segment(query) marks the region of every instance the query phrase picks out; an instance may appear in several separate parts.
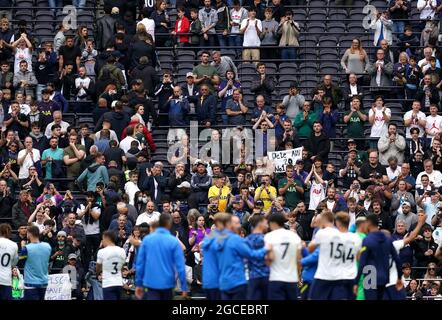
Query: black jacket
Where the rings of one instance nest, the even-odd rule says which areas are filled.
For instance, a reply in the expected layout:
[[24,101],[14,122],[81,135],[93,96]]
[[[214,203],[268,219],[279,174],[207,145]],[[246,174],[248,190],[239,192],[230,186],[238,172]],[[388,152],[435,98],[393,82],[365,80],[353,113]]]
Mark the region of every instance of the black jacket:
[[0,218],[12,218],[12,207],[14,203],[14,200],[12,196],[10,195],[4,197],[3,194],[0,194]]
[[327,136],[323,133],[322,132],[320,136],[315,136],[313,132],[310,137],[304,142],[304,146],[312,155],[313,156],[319,156],[322,160],[325,164],[328,160],[328,156],[330,149],[330,141]]
[[212,124],[210,125],[215,125],[216,123],[216,119],[217,101],[216,97],[212,94],[210,94],[205,98],[203,100],[201,104],[201,100],[202,96],[199,96],[196,103],[195,107],[197,115],[197,118],[199,122],[204,124],[208,121]]
[[114,130],[118,138],[120,139],[122,135],[123,130],[126,128],[130,121],[130,119],[128,115],[122,112],[111,111],[102,115],[95,127],[94,132],[97,132],[101,130],[103,121],[105,118],[109,120],[111,124],[111,129]]
[[271,104],[272,100],[272,99],[271,95],[275,88],[275,80],[272,76],[266,75],[264,80],[262,84],[261,82],[261,78],[259,74],[256,74],[253,79],[250,90],[255,94],[255,96],[259,95],[263,95],[267,104]]
[[134,42],[133,42],[129,50],[128,56],[132,58],[131,59],[130,66],[131,70],[139,65],[139,59],[143,56],[147,56],[153,67],[157,66],[157,62],[155,50],[155,46],[149,44],[143,41],[136,41]]
[[[344,101],[345,99],[346,104],[349,104],[351,100],[351,99],[354,95],[353,96],[351,92],[350,85],[347,83],[345,83],[342,90],[342,94]],[[364,94],[363,91],[362,87],[358,85],[356,85],[357,91],[357,96],[361,97],[362,98]]]
[[139,79],[143,80],[144,87],[147,91],[147,95],[151,96],[153,95],[154,89],[156,86],[160,81],[158,74],[152,66],[148,65],[142,65],[140,64],[132,70],[130,75],[133,80],[138,79]]
[[[167,178],[163,176],[148,176],[143,182],[141,189],[143,191],[148,191],[151,197],[151,198],[158,207],[161,203],[162,199],[162,197],[165,191],[165,187],[167,186]],[[157,188],[157,194],[155,198],[155,180],[158,185]]]

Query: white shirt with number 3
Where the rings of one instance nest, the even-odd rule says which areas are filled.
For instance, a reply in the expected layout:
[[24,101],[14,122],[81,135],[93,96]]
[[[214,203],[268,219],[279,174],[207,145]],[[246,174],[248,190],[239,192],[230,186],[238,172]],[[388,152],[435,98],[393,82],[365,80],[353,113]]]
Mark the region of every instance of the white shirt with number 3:
[[270,267],[270,272],[269,281],[278,281],[292,283],[298,282],[297,255],[300,251],[301,247],[301,239],[297,234],[291,231],[281,228],[265,235],[264,240],[266,244],[271,244],[274,255],[274,259]]
[[102,265],[102,287],[104,288],[116,286],[122,286],[123,282],[121,270],[125,262],[126,256],[124,249],[120,247],[116,246],[106,246],[108,247],[99,250],[97,256],[97,263]]

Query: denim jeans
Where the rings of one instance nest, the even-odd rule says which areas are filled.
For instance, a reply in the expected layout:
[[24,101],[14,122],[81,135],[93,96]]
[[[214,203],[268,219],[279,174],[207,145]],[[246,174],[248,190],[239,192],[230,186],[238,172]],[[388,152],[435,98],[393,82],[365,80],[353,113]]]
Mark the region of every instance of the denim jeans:
[[230,35],[229,38],[229,46],[234,47],[238,47],[236,48],[235,48],[236,56],[237,54],[238,58],[241,53],[241,48],[243,41],[242,36],[238,34],[239,35]]
[[295,60],[296,58],[296,48],[282,48],[281,53],[281,59],[285,61],[290,60]]
[[218,43],[219,46],[221,50],[222,49],[226,47],[227,47],[228,39],[228,37],[223,35],[224,34],[219,34],[217,35]]
[[46,88],[46,85],[44,84],[37,84],[36,89],[36,99],[39,101],[41,101],[42,97],[41,91]]
[[49,0],[49,6],[51,9],[51,10],[55,12],[55,11],[62,10],[63,4],[63,0]]
[[405,22],[403,21],[394,21],[393,24],[393,33],[396,33],[397,36],[404,33],[405,26]]
[[78,9],[83,9],[86,5],[86,0],[72,0],[72,4]]

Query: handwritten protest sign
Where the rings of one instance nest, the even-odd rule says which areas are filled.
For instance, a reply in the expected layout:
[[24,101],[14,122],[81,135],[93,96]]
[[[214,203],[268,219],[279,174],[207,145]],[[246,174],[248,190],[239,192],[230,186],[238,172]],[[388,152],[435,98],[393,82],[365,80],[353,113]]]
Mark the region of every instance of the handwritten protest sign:
[[275,173],[284,173],[286,170],[286,166],[290,164],[295,165],[297,160],[302,159],[302,154],[303,147],[298,148],[280,151],[268,152],[268,156],[269,160],[273,165],[275,169]]
[[49,275],[48,280],[48,284],[45,296],[45,300],[71,300],[71,282],[69,274],[52,274],[54,275]]

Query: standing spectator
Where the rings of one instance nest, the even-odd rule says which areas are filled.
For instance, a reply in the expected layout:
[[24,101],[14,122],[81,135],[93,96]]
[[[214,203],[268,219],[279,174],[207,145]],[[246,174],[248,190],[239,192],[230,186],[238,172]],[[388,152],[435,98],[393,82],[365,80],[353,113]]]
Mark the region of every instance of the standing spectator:
[[64,178],[65,175],[62,163],[63,159],[63,149],[58,147],[58,140],[56,137],[52,137],[49,141],[50,148],[45,150],[42,155],[41,165],[46,167],[46,180],[49,180],[53,178]]
[[[391,116],[391,110],[384,106],[384,101],[382,97],[378,96],[373,104],[369,112],[369,121],[372,126],[370,136],[372,138],[378,138],[382,136],[386,133],[388,129],[387,124],[390,120]],[[370,143],[373,144],[375,140],[370,140]]]
[[97,124],[94,130],[96,133],[98,130],[102,125],[105,119],[111,124],[112,131],[113,130],[114,130],[118,138],[121,138],[124,128],[126,128],[130,121],[129,116],[125,113],[124,113],[122,104],[116,104],[114,110],[106,113],[102,115]]
[[328,74],[324,76],[322,83],[318,84],[311,94],[312,98],[319,90],[324,90],[324,95],[330,97],[333,102],[333,106],[332,104],[333,109],[337,108],[338,105],[342,99],[342,91],[339,86],[333,83],[333,80],[331,75]]
[[417,128],[419,131],[419,137],[423,137],[424,133],[425,133],[426,121],[426,116],[421,110],[420,112],[421,107],[421,103],[418,100],[414,100],[412,104],[412,110],[409,111],[404,114],[404,124],[406,128],[406,136],[407,140],[412,138],[411,131],[413,128]]
[[13,84],[14,89],[15,88],[16,92],[20,92],[24,95],[30,95],[33,97],[35,94],[35,87],[37,86],[38,82],[33,72],[29,70],[28,65],[28,61],[22,60],[19,65],[21,68],[14,73]]
[[221,79],[222,80],[226,80],[226,73],[231,70],[234,74],[234,80],[237,80],[238,71],[237,68],[232,60],[229,56],[221,56],[221,52],[219,51],[214,51],[213,50],[212,55],[213,60],[210,65],[214,67],[215,67],[216,70],[218,75]]
[[393,29],[392,31],[397,34],[399,34],[403,33],[405,28],[405,24],[408,19],[408,14],[410,10],[410,5],[407,0],[393,0],[395,1],[390,1],[389,8],[390,15],[392,20],[393,20]]
[[362,48],[361,41],[356,38],[352,40],[352,44],[350,48],[346,50],[341,60],[341,65],[344,70],[346,74],[355,74],[358,79],[362,80],[362,76],[367,73],[367,70],[369,66],[369,59],[366,51]]
[[85,179],[87,182],[87,191],[95,191],[97,183],[101,182],[107,185],[109,182],[109,178],[107,170],[104,165],[105,161],[105,157],[100,153],[95,154],[95,162],[84,170],[82,174],[77,178],[77,182],[81,184]]
[[[179,129],[171,129],[177,127],[184,127],[189,125],[188,113],[190,112],[190,108],[188,99],[183,96],[181,87],[175,86],[173,90],[173,95],[169,99],[166,104],[164,108],[168,112],[169,116],[168,121],[169,119],[169,125],[173,128],[170,128],[168,136],[173,134],[170,133],[171,130],[181,130]],[[177,135],[175,132],[175,136]]]
[[176,40],[175,40],[179,48],[180,47],[184,47],[188,45],[189,43],[189,36],[186,34],[189,33],[190,25],[189,19],[185,16],[185,11],[184,7],[178,7],[177,10],[178,19],[176,20],[174,30],[170,33],[174,36],[176,36]]
[[200,46],[201,38],[201,34],[202,26],[201,22],[198,17],[199,16],[199,12],[197,8],[192,8],[190,12],[191,18],[189,33],[191,34],[189,38],[189,45],[193,47],[198,47]]
[[371,77],[370,87],[372,91],[388,93],[390,89],[386,89],[386,87],[392,86],[391,77],[393,70],[393,63],[385,61],[385,53],[383,49],[378,49],[376,55],[377,60],[368,68],[368,73]]
[[295,81],[290,83],[289,94],[285,96],[284,97],[282,103],[286,108],[286,113],[287,117],[291,120],[294,120],[299,112],[302,110],[305,100],[304,96],[301,94]]
[[263,95],[267,104],[271,104],[272,100],[272,94],[275,88],[275,80],[273,76],[266,74],[266,67],[264,63],[260,62],[256,66],[257,73],[254,77],[250,89],[255,95]]
[[233,92],[233,98],[227,101],[226,107],[226,111],[228,118],[228,125],[246,125],[246,119],[245,115],[246,115],[248,111],[248,107],[244,103],[242,93],[240,89],[235,89]]
[[374,46],[380,47],[382,40],[386,40],[389,45],[391,45],[393,39],[392,37],[393,21],[390,19],[388,11],[380,12],[378,11],[376,14],[376,19],[373,19],[371,26],[370,25],[371,29],[375,29],[374,40],[373,42]]
[[418,0],[417,3],[417,9],[420,13],[420,22],[418,26],[420,32],[424,29],[425,25],[428,20],[432,20],[434,18],[437,5],[437,1],[435,0]]
[[10,71],[10,64],[6,61],[2,61],[4,62],[1,62],[0,83],[0,89],[12,89],[14,73]]
[[20,167],[19,178],[20,180],[28,178],[29,174],[29,168],[36,163],[40,161],[40,154],[39,150],[33,148],[33,142],[31,137],[26,137],[24,143],[26,148],[22,150],[18,153],[17,163]]
[[105,13],[103,17],[99,18],[97,21],[97,26],[95,38],[98,50],[103,51],[106,47],[109,41],[111,40],[115,33],[115,27],[116,21],[113,15],[110,14],[112,9],[106,6],[104,9]]
[[228,41],[228,33],[230,26],[230,15],[228,6],[225,4],[224,0],[216,0],[217,21],[214,29],[217,34],[218,44],[219,48],[226,48]]
[[276,48],[264,48],[267,46],[278,46],[278,31],[279,25],[277,21],[271,16],[273,12],[271,7],[267,7],[264,12],[265,18],[262,22],[262,32],[260,36],[261,40],[261,59],[276,59],[278,56]]
[[442,116],[441,116],[437,114],[438,110],[438,108],[436,104],[430,104],[430,113],[431,114],[426,117],[426,125],[425,130],[426,134],[427,142],[429,142],[442,131]]
[[159,84],[160,80],[158,75],[154,68],[150,63],[148,56],[144,56],[139,59],[139,65],[132,69],[130,76],[133,80],[141,79],[143,84],[144,89],[145,89],[148,96],[152,96],[157,85]]
[[240,48],[243,44],[242,37],[240,33],[240,27],[243,21],[247,19],[248,15],[248,10],[241,6],[241,0],[233,0],[233,8],[230,9],[230,22],[231,30],[230,28],[229,46],[235,46],[236,55],[239,56]]
[[318,116],[318,120],[321,124],[322,125],[325,136],[329,138],[336,138],[336,125],[338,121],[339,117],[337,110],[333,110],[331,109],[332,103],[332,101],[330,97],[324,97],[323,100],[323,112]]
[[214,47],[215,45],[216,34],[215,33],[215,27],[218,21],[217,10],[211,7],[211,0],[204,0],[204,8],[200,9],[198,14],[198,18],[201,23],[202,27],[201,32],[203,35],[203,47]]
[[155,40],[155,21],[151,18],[151,14],[152,14],[154,10],[153,5],[154,7],[154,3],[152,0],[152,7],[150,8],[143,8],[141,15],[143,19],[137,23],[137,30],[139,30],[139,25],[143,25],[144,27],[144,31],[148,33],[147,34],[151,35],[152,39]]
[[79,69],[81,62],[81,57],[82,53],[80,49],[74,45],[74,37],[70,35],[66,37],[66,41],[65,45],[61,46],[59,50],[59,65],[58,70],[61,75],[64,68],[68,65],[72,65],[74,74]]
[[207,128],[209,128],[213,125],[216,125],[216,119],[217,101],[215,96],[209,92],[209,86],[204,84],[200,88],[200,93],[195,107],[198,121],[202,125]]
[[259,48],[261,44],[260,35],[262,31],[262,24],[260,19],[256,19],[256,9],[252,7],[253,8],[249,8],[248,18],[242,21],[240,28],[240,33],[244,35],[243,44],[241,45],[245,48],[251,48],[249,49],[243,49],[242,58],[245,61],[254,61],[256,64],[260,59],[260,52]]
[[[219,76],[216,69],[213,65],[209,64],[209,60],[210,54],[208,51],[203,51],[201,54],[201,63],[195,67],[192,72],[195,76],[195,83],[198,85],[207,85],[212,93],[214,89],[213,85],[219,83]],[[205,0],[208,1],[210,0]]]
[[41,91],[46,88],[46,84],[53,81],[57,68],[57,55],[52,49],[52,44],[48,42],[45,46],[45,49],[39,52],[38,56],[37,61],[33,69],[35,72],[35,76],[38,83],[36,87],[36,96],[37,100],[41,100]]
[[388,159],[394,155],[398,160],[398,164],[402,164],[404,157],[404,152],[406,145],[405,138],[397,133],[397,125],[391,122],[388,126],[388,132],[380,137],[378,143],[378,149],[380,153],[379,160],[382,165],[388,165]]
[[170,46],[170,40],[169,29],[170,25],[169,16],[167,12],[167,3],[165,0],[161,0],[156,2],[156,10],[151,14],[150,18],[154,20],[155,24],[155,43],[157,47],[161,47]]
[[328,154],[330,150],[330,141],[328,137],[324,133],[322,130],[323,128],[319,121],[313,121],[313,131],[310,136],[305,143],[306,149],[310,151],[311,155],[312,155],[310,159],[314,162],[316,158],[320,158],[324,162],[328,162]]
[[197,168],[197,172],[192,175],[191,183],[192,193],[189,199],[189,206],[192,210],[192,208],[198,209],[200,205],[205,204],[207,197],[208,191],[211,185],[212,179],[208,174],[206,168],[206,164],[201,161],[197,160],[196,164]]
[[304,193],[303,182],[297,179],[294,174],[294,165],[286,165],[286,176],[278,182],[279,195],[284,196],[285,202],[287,207],[291,210],[295,209],[302,200]]
[[291,10],[287,10],[284,16],[281,17],[280,22],[278,29],[278,33],[281,37],[279,43],[279,47],[281,47],[281,60],[288,61],[296,59],[296,48],[299,47],[298,38],[301,30],[299,24],[293,20],[293,14]]
[[360,138],[364,138],[364,124],[368,121],[368,117],[365,112],[361,111],[361,98],[357,96],[352,96],[351,101],[350,112],[344,116],[343,120],[347,125],[347,136],[350,138],[354,138],[358,139]]
[[294,120],[294,126],[296,127],[298,134],[299,137],[304,138],[308,138],[312,132],[312,128],[314,123],[316,120],[316,113],[312,110],[311,109],[311,105],[309,101],[305,101],[303,105],[303,112],[299,112],[296,116]]
[[421,102],[421,106],[423,107],[423,111],[428,111],[431,105],[434,104],[439,104],[439,99],[440,101],[438,88],[432,83],[432,79],[430,74],[426,74],[423,79],[423,80],[416,93],[415,98],[417,100]]

